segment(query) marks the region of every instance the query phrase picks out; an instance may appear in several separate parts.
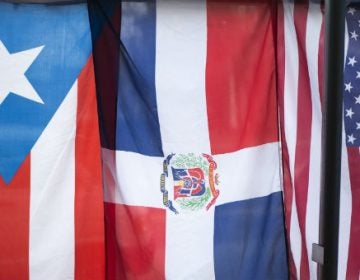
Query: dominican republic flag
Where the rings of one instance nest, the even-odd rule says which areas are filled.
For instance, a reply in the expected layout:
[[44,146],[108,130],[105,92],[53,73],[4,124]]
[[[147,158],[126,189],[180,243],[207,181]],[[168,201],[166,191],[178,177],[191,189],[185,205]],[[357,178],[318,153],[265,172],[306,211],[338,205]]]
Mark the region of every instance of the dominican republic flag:
[[103,214],[100,151],[97,115],[90,29],[86,4],[66,5],[45,5],[0,3],[0,279],[60,280],[65,279],[105,279]]
[[[110,1],[98,1],[90,7],[96,40],[94,45],[102,142],[107,249],[107,279],[288,279],[280,172],[280,153],[276,98],[275,39],[271,1],[160,1],[123,2],[120,7]],[[116,70],[118,75],[108,75],[109,69]]]
[[[287,234],[288,234],[290,274],[290,279],[317,279],[317,263],[311,260],[312,243],[318,243],[319,231],[319,211],[321,167],[321,143],[324,66],[324,8],[319,1],[308,1],[296,2],[287,0],[279,5],[278,16],[278,66],[279,104],[281,120],[282,150],[284,182],[284,199]],[[340,206],[339,250],[338,255],[338,279],[359,280],[360,266],[360,175],[359,171],[360,161],[359,147],[360,143],[360,66],[360,9],[355,6],[349,6],[346,12],[346,19],[344,77],[344,112]]]

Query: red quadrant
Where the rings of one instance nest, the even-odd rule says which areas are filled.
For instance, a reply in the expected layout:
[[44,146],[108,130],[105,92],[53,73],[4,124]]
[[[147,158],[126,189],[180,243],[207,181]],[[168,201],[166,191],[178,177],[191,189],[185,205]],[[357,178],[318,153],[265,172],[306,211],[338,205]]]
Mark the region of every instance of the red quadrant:
[[116,279],[165,279],[165,235],[166,211],[161,209],[105,203],[106,222],[107,226],[107,256],[109,261],[107,275],[107,279],[111,280]]
[[231,152],[247,147],[257,146],[266,143],[278,141],[277,124],[276,89],[275,60],[273,30],[270,3],[254,3],[247,1],[216,2],[208,1],[207,6],[207,26],[208,30],[206,76],[206,90],[208,117],[211,148],[213,154],[219,154]]

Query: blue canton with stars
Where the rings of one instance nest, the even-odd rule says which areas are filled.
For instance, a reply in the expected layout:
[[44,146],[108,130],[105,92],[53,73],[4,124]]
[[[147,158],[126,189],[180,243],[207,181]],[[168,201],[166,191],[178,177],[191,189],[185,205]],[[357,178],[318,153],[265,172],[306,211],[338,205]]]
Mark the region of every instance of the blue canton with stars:
[[[67,5],[63,6],[53,5],[12,4],[0,2],[0,45],[3,58],[0,62],[0,68],[10,67],[9,71],[1,71],[0,75],[8,75],[0,78],[3,82],[0,86],[0,123],[0,176],[6,183],[10,182],[38,139],[65,98],[83,68],[91,53],[91,42],[89,22],[86,4]],[[27,66],[22,71],[18,69],[20,64]],[[21,63],[17,64],[15,59],[19,59]]]
[[346,138],[347,146],[360,146],[360,9],[351,6],[347,11],[346,16],[348,35],[349,39],[345,64],[344,79],[344,115]]

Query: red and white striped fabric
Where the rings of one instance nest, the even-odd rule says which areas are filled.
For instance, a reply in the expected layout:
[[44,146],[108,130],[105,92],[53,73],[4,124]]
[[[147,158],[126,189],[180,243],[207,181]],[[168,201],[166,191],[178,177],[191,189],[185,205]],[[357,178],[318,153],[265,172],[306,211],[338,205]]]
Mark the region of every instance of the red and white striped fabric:
[[[322,6],[313,2],[296,4],[292,1],[283,1],[279,8],[278,29],[278,53],[279,95],[283,159],[284,193],[286,224],[288,233],[290,273],[292,279],[317,279],[317,264],[311,260],[312,243],[318,243],[319,229],[320,175],[321,146],[322,102],[323,89],[324,33],[324,16]],[[358,279],[358,275],[350,275],[346,273],[351,262],[360,262],[355,259],[348,259],[351,221],[351,213],[355,210],[352,206],[352,197],[346,146],[345,147],[345,134],[343,140],[340,219],[339,252],[338,279]]]

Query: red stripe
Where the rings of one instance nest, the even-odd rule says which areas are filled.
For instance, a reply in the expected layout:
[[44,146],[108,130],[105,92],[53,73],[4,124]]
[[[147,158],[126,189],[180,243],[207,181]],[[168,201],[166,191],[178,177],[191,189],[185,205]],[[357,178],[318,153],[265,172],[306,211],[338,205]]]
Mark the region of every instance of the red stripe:
[[360,152],[358,147],[354,147],[352,148],[348,148],[349,169],[351,185],[352,199],[352,204],[351,225],[350,232],[349,249],[348,258],[346,279],[351,280],[358,280],[360,271],[360,174],[359,170],[360,162]]
[[105,279],[104,226],[103,197],[102,191],[101,168],[99,131],[98,127],[95,90],[95,83],[92,58],[90,58],[79,77],[78,84],[78,99],[76,141],[75,148],[75,256],[75,280],[100,279]]
[[[116,238],[116,209],[115,204],[111,203],[105,203],[105,225],[106,239],[105,237],[106,245],[106,279],[110,280],[119,279],[125,279],[124,269],[120,260],[120,253]],[[104,154],[102,159],[103,163],[102,169],[104,181],[104,187],[111,197],[115,197],[116,185],[116,178],[114,178],[115,175],[113,169],[116,165],[116,151],[109,150],[106,156]]]
[[318,79],[319,83],[320,99],[321,104],[323,104],[324,80],[324,49],[325,51],[324,44],[324,14],[323,7],[321,7],[322,15],[322,21],[321,25],[319,43],[318,62]]
[[306,211],[308,191],[310,150],[311,138],[312,107],[310,83],[306,53],[306,27],[308,11],[308,3],[305,4],[296,4],[294,8],[294,19],[298,42],[299,64],[298,89],[298,104],[297,127],[297,140],[295,154],[295,163],[294,180],[295,198],[298,214],[302,243],[300,271],[300,279],[309,279],[309,266],[307,249],[306,244]]
[[106,237],[106,279],[109,280],[126,279],[125,269],[121,260],[121,255],[120,248],[117,241],[116,232],[116,204],[110,203],[105,203],[105,215]]
[[165,279],[165,235],[166,211],[163,209],[150,208],[106,203],[107,223],[107,243],[108,249],[107,253],[108,257],[108,280],[119,279]]
[[243,1],[220,2],[208,1],[207,6],[207,27],[208,31],[207,42],[206,92],[210,141],[212,153],[217,154],[232,152],[247,147],[278,141],[277,128],[276,89],[274,43],[270,3],[259,3],[248,5],[244,5]]
[[29,279],[29,222],[30,200],[30,156],[28,156],[10,183],[7,186],[0,176],[0,278],[5,280],[9,279],[19,279],[24,280]]
[[297,279],[297,273],[291,249],[290,234],[290,228],[291,222],[293,189],[291,177],[290,168],[289,154],[286,139],[285,132],[284,101],[285,68],[285,55],[284,16],[284,12],[282,4],[279,4],[278,9],[277,49],[278,91],[278,98],[280,122],[280,129],[282,153],[283,180],[284,192],[284,202],[285,220],[287,243],[288,249],[289,275],[290,279]]

